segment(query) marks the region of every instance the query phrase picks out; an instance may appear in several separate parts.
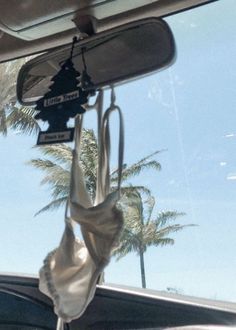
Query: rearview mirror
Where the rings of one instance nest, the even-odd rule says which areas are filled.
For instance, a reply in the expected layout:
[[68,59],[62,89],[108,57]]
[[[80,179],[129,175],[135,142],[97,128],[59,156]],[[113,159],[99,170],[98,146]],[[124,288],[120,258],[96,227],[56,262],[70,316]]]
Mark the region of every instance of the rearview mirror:
[[[160,19],[155,18],[151,18],[130,23],[98,34],[80,41],[75,45],[73,55],[73,61],[75,69],[81,73],[83,69],[82,50],[85,58],[88,73],[96,89],[104,88],[111,85],[115,85],[161,69],[169,65],[173,60],[175,56],[175,45],[172,33],[166,22]],[[17,84],[17,95],[19,102],[25,105],[32,105],[47,92],[51,82],[51,78],[59,71],[61,66],[70,55],[71,46],[70,44],[44,54],[31,60],[25,64],[19,72]]]

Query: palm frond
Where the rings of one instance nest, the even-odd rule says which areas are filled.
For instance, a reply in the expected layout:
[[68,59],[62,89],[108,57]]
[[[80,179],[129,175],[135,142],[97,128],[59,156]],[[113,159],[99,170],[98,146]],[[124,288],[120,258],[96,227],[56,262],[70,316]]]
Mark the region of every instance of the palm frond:
[[141,222],[142,222],[144,217],[143,212],[143,205],[141,196],[139,192],[138,191],[134,191],[132,196],[127,200],[126,206],[126,210],[124,211],[126,219],[127,218],[136,219],[137,222],[138,220]]
[[86,156],[89,156],[87,152],[85,151],[89,150],[91,153],[91,149],[95,155],[98,151],[98,146],[96,137],[94,131],[91,129],[83,129],[82,140],[81,145],[82,143],[82,152],[83,154],[83,150]]
[[147,224],[151,221],[151,219],[153,211],[155,204],[155,198],[152,196],[148,196],[148,197],[145,201],[145,203],[144,201],[146,207],[145,208],[145,216]]
[[[136,193],[137,190],[141,195],[147,196],[147,197],[151,195],[151,193],[150,189],[144,186],[138,186],[140,185],[134,186],[130,184],[131,185],[124,186],[124,184],[121,188],[121,202],[126,204],[130,203],[133,198],[135,199]],[[115,186],[111,187],[111,191],[116,191],[117,189],[118,188],[114,185]]]
[[123,245],[113,250],[112,255],[115,256],[116,256],[116,261],[118,261],[122,258],[126,256],[128,254],[132,252],[137,252],[131,244],[121,244]]
[[137,252],[139,249],[140,243],[138,240],[136,235],[134,235],[134,233],[127,228],[125,227],[121,235],[120,240],[120,245],[113,250],[112,255],[116,256],[116,260],[118,261],[119,260],[126,255],[131,252]]
[[40,169],[44,171],[46,171],[50,168],[54,167],[55,165],[56,164],[48,159],[35,158],[37,159],[33,159],[27,162],[27,164],[28,164],[36,168]]
[[96,169],[97,165],[98,157],[98,147],[97,140],[95,136],[94,131],[90,129],[83,129],[82,135],[81,148],[81,152],[80,159],[81,163],[91,165],[88,167],[92,168],[91,167]]
[[69,193],[69,185],[66,181],[64,184],[57,184],[53,185],[52,190],[52,197],[57,199],[58,198],[64,197],[68,197]]
[[145,163],[146,161],[158,154],[166,150],[158,150],[146,156],[138,161],[139,164]]
[[69,167],[70,167],[72,160],[72,149],[71,147],[67,145],[62,143],[63,144],[58,144],[46,145],[36,148],[39,148],[43,155],[51,157],[53,160],[59,163],[65,164]]
[[139,233],[142,232],[142,224],[140,220],[138,211],[136,209],[129,207],[131,208],[128,208],[123,211],[125,223],[124,226],[133,236],[137,236],[138,238]]
[[52,187],[57,185],[66,186],[69,188],[70,178],[70,171],[66,169],[65,169],[60,165],[53,162],[47,159],[43,159],[37,158],[38,159],[33,159],[27,163],[33,166],[33,167],[38,168],[47,173],[46,174],[46,175],[41,182],[42,185],[46,184],[50,184]]
[[176,225],[171,225],[161,229],[156,229],[155,238],[157,239],[161,239],[165,238],[170,234],[176,233],[183,230],[184,229],[188,227],[192,227],[196,225],[190,224],[186,225],[174,224]]
[[[175,241],[170,235],[178,232],[188,227],[194,226],[192,224],[184,225],[177,224],[169,225],[169,222],[174,221],[177,217],[185,215],[183,212],[171,211],[165,211],[159,212],[157,217],[153,219],[152,218],[153,209],[155,204],[155,199],[150,195],[146,198],[136,190],[133,190],[131,199],[127,199],[123,205],[125,224],[125,234],[129,233],[129,237],[121,236],[121,247],[115,252],[119,259],[126,255],[130,249],[134,251],[134,244],[132,239],[135,239],[135,245],[137,253],[140,254],[140,251],[146,252],[147,248],[150,246],[158,246],[173,245]],[[132,247],[128,246],[131,241]]]
[[167,210],[169,211],[165,211],[159,212],[155,220],[155,222],[158,227],[162,227],[165,226],[168,221],[173,221],[178,217],[187,215],[183,212],[171,211]]
[[41,183],[42,185],[49,184],[53,187],[55,185],[63,187],[68,186],[69,188],[70,180],[70,172],[65,170],[59,166],[55,166],[49,174],[44,177],[41,181]]
[[[153,169],[158,171],[162,169],[160,163],[154,160],[149,160],[156,155],[162,151],[156,151],[151,154],[148,155],[137,162],[129,166],[127,166],[127,164],[124,165],[123,170],[122,176],[122,180],[125,181],[133,177],[138,175],[143,171],[147,169]],[[118,171],[116,168],[111,174],[111,182],[115,182],[117,179]]]
[[124,170],[122,174],[122,180],[125,181],[133,177],[138,175],[145,170],[153,169],[154,170],[159,171],[161,170],[161,166],[160,163],[154,160],[151,160],[151,161],[144,163],[137,163],[132,165]]
[[34,108],[26,107],[19,107],[21,108],[16,107],[12,107],[10,110],[6,120],[7,126],[8,127],[14,130],[18,130],[23,133],[27,134],[38,133],[40,129],[39,125],[35,119],[34,120],[34,116],[36,112]]
[[[49,172],[54,171],[54,169],[60,168],[60,169],[65,171],[65,169],[60,165],[48,159],[36,158],[27,162],[27,164],[31,165],[36,168],[38,168],[42,170],[51,173]],[[69,172],[68,170],[67,172]]]
[[7,134],[7,120],[5,108],[1,109],[0,110],[0,133],[4,135],[5,137]]
[[54,171],[55,168],[57,170],[58,168],[62,170],[63,171],[65,171],[63,167],[60,165],[48,159],[36,158],[37,159],[33,159],[26,163],[30,165],[31,165],[36,168],[38,168],[49,173]]
[[44,212],[49,211],[54,211],[54,210],[59,208],[60,207],[65,205],[67,200],[67,197],[62,197],[52,201],[37,212],[35,215],[36,216]]
[[150,242],[151,243],[146,245],[148,246],[152,246],[150,245],[156,246],[160,246],[162,247],[168,245],[174,245],[175,242],[174,239],[170,238],[165,237],[167,238],[159,238]]
[[5,82],[0,85],[0,108],[1,110],[5,108],[6,106],[16,102],[16,82],[18,73],[22,65],[25,63],[26,59],[24,58],[25,59],[20,59],[0,64],[0,75],[3,79],[4,81]]
[[83,128],[81,145],[80,164],[83,171],[86,183],[86,186],[90,195],[93,199],[95,198],[96,188],[97,173],[98,153],[98,149],[97,140],[95,136],[94,131],[90,129],[84,129]]

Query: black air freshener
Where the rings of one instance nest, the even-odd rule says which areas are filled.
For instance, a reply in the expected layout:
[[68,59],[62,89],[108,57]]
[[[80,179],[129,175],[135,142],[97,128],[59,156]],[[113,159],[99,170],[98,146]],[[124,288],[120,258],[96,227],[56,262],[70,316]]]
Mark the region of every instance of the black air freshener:
[[[47,131],[39,133],[37,144],[39,145],[66,142],[72,141],[74,136],[74,128],[68,128],[67,123],[70,118],[74,118],[77,114],[81,114],[85,112],[84,105],[87,103],[90,92],[84,90],[81,85],[81,76],[79,72],[75,70],[72,60],[73,50],[76,39],[74,39],[72,46],[71,55],[69,59],[62,65],[60,71],[50,80],[53,82],[48,92],[40,99],[36,103],[36,108],[39,112],[35,117],[36,120],[48,121],[49,125]],[[91,83],[90,79],[88,83]]]

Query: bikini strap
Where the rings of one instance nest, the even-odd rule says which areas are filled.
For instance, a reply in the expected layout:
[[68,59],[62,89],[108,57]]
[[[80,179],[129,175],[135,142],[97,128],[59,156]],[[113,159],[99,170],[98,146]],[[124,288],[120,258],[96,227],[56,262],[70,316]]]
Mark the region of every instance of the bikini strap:
[[115,94],[113,86],[111,89],[111,103],[109,107],[105,112],[103,116],[98,134],[101,137],[98,139],[99,145],[99,158],[98,165],[97,186],[97,191],[99,194],[96,198],[96,204],[102,202],[110,191],[110,151],[111,147],[110,136],[110,117],[111,113],[117,111],[119,116],[119,131],[118,154],[118,164],[117,175],[118,173],[117,189],[120,194],[120,190],[122,178],[122,174],[124,151],[124,123],[122,113],[120,107],[115,104]]

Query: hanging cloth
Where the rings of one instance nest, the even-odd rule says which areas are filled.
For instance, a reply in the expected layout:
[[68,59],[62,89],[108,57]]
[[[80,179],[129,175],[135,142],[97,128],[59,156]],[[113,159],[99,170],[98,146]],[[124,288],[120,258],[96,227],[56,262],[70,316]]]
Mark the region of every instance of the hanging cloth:
[[[123,218],[122,213],[116,206],[117,201],[119,200],[123,161],[124,139],[124,135],[123,120],[120,108],[114,104],[114,92],[112,89],[112,100],[111,105],[107,110],[103,116],[98,112],[98,147],[99,153],[95,204],[94,206],[87,191],[82,170],[79,164],[80,145],[81,139],[83,115],[76,117],[76,139],[73,154],[71,173],[70,192],[66,207],[65,218],[65,229],[59,247],[48,254],[40,271],[40,276],[39,289],[53,300],[55,313],[59,316],[57,330],[63,329],[64,322],[69,322],[80,317],[94,296],[98,279],[107,264],[109,263],[111,252],[117,242],[123,223]],[[119,115],[119,140],[118,163],[118,182],[117,189],[111,193],[109,175],[110,139],[109,117],[113,111],[117,111]],[[77,224],[80,225],[83,241],[76,237],[74,229]]]

